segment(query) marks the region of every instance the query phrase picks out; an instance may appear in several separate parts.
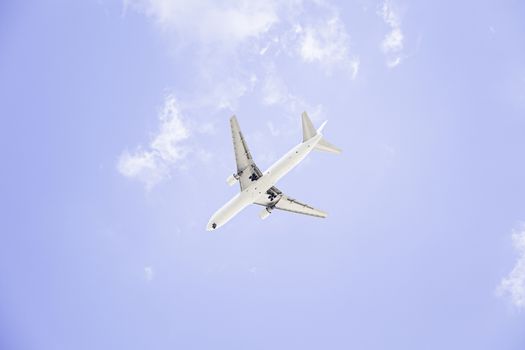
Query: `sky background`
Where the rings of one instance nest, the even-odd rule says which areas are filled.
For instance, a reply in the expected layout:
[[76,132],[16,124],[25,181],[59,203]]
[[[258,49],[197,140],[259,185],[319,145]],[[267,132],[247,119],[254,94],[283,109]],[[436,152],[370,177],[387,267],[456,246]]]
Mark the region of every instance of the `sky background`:
[[[525,4],[521,1],[458,1],[359,0],[353,1],[303,0],[264,1],[158,0],[2,1],[0,2],[0,147],[2,151],[0,237],[0,349],[63,349],[525,349]],[[326,220],[276,211],[264,222],[257,217],[261,207],[250,206],[217,232],[204,231],[210,216],[239,190],[224,183],[235,167],[228,117],[236,114],[257,165],[263,170],[301,140],[300,113],[308,111],[317,126],[326,119],[325,137],[344,151],[340,156],[315,152],[277,185],[287,194],[329,213]]]

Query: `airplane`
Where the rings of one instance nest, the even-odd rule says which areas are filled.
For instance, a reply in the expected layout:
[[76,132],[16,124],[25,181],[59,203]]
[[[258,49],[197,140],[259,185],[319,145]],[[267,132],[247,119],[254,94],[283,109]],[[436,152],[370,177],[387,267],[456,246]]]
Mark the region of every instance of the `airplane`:
[[224,225],[245,208],[251,204],[257,204],[265,207],[259,215],[261,219],[266,219],[274,209],[276,209],[323,218],[327,218],[327,213],[285,195],[274,184],[296,166],[314,149],[338,154],[342,153],[340,149],[332,145],[323,138],[322,131],[327,122],[326,120],[316,131],[306,112],[302,112],[302,119],[303,141],[294,147],[267,170],[263,174],[256,165],[250,153],[246,142],[240,129],[239,124],[235,115],[230,118],[231,129],[237,168],[237,172],[226,179],[227,183],[232,186],[239,181],[241,191],[211,216],[206,228],[209,232]]

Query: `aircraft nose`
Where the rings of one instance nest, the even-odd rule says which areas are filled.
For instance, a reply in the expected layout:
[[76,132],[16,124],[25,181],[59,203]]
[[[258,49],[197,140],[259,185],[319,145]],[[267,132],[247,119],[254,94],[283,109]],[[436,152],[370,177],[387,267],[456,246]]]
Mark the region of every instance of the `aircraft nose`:
[[215,223],[213,217],[208,223],[206,229],[207,231],[211,231],[215,230],[218,226],[216,222]]

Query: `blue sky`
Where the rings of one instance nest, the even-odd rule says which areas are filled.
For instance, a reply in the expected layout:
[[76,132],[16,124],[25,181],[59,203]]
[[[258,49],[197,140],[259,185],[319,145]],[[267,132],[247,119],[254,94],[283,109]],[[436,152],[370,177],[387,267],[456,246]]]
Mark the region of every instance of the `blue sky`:
[[[520,1],[455,2],[286,0],[282,1],[92,0],[80,1],[50,0],[21,2],[5,1],[0,5],[0,141],[4,165],[1,177],[2,211],[0,230],[0,348],[5,349],[442,349],[525,349],[525,167],[522,160],[525,146],[525,6]],[[316,152],[278,184],[285,193],[330,213],[326,220],[275,211],[265,222],[258,218],[259,207],[249,207],[217,232],[204,229],[211,214],[238,191],[224,182],[235,168],[228,118],[235,113],[257,164],[264,169],[301,140],[300,115],[305,109],[317,125],[326,119],[325,137],[345,151],[338,156]]]

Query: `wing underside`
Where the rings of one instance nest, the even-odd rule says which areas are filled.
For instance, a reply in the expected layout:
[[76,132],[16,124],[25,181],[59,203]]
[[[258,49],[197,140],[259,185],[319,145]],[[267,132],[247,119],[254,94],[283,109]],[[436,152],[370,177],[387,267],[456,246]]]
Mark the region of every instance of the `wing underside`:
[[327,217],[327,213],[295,199],[289,197],[283,194],[280,190],[275,187],[272,187],[267,191],[265,196],[256,201],[255,204],[261,205],[271,209],[278,209],[295,213],[307,215],[316,217],[325,218]]
[[237,120],[235,116],[232,116],[230,120],[234,150],[237,168],[237,176],[242,190],[249,186],[254,181],[261,177],[262,173],[255,164],[248,148],[247,144],[241,131]]

